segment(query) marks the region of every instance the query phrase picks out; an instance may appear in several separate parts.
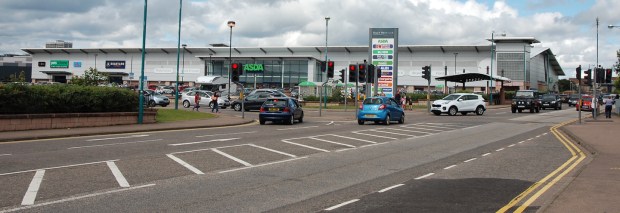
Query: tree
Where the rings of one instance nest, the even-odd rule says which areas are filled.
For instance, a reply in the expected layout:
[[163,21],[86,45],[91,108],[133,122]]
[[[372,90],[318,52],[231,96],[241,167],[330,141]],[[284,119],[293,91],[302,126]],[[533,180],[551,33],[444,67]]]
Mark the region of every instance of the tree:
[[9,79],[10,82],[25,82],[25,71],[21,70],[23,71],[20,71],[19,75],[17,76],[14,74],[10,74]]
[[100,84],[101,83],[105,83],[109,82],[109,76],[105,73],[100,72],[96,69],[91,67],[87,70],[85,70],[84,74],[81,76],[73,76],[70,82],[68,83],[72,84],[86,86],[96,86]]
[[570,80],[566,79],[561,79],[559,80],[558,80],[557,84],[559,88],[560,93],[561,92],[566,91],[571,89],[571,84]]

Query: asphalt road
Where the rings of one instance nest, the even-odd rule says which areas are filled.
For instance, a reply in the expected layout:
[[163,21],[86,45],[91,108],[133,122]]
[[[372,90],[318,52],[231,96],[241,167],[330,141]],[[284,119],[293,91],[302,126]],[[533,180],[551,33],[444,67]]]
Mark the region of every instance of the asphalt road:
[[[381,125],[370,124],[359,126],[353,118],[353,108],[346,112],[323,111],[319,117],[318,109],[306,109],[305,122],[292,125],[272,124],[262,125],[254,124],[234,127],[180,130],[0,143],[0,167],[0,211],[51,212],[157,212],[165,211],[204,212],[316,212],[320,211],[359,212],[494,212],[570,158],[571,154],[548,129],[553,125],[575,118],[577,114],[572,108],[559,111],[545,110],[540,113],[510,113],[509,108],[488,110],[483,116],[434,116],[422,112],[408,113],[405,124]],[[245,112],[246,117],[257,117],[257,112]],[[221,113],[240,115],[240,113],[227,109]]]

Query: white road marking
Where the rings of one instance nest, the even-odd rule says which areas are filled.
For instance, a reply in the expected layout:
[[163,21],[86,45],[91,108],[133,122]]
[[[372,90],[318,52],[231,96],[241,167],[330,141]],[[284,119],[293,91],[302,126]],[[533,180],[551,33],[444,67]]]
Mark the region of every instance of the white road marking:
[[502,114],[506,114],[508,112],[501,112],[497,113],[494,113],[497,115]]
[[296,157],[298,156],[291,154],[287,153],[272,149],[260,146],[253,144],[248,144],[251,146],[262,149],[273,152],[284,155],[295,158]]
[[401,131],[410,132],[414,132],[426,134],[436,134],[436,132],[429,132],[419,131],[407,129],[389,129],[392,130]]
[[126,188],[126,187],[130,187],[129,183],[127,181],[120,170],[118,168],[114,162],[110,161],[106,162],[120,186]]
[[529,139],[526,140],[528,141],[533,140],[533,138],[529,138]]
[[205,143],[219,142],[235,140],[239,139],[241,138],[225,138],[223,139],[216,139],[204,141],[189,142],[185,143],[169,144],[167,145],[172,146],[176,146],[189,145]]
[[253,166],[253,165],[247,162],[235,157],[215,148],[212,149],[212,150],[217,153],[226,157],[239,163],[249,167]]
[[255,133],[258,131],[252,131],[248,132],[237,132],[233,133],[217,134],[206,135],[194,136],[197,137],[207,137],[216,136],[220,136],[224,135],[225,136],[239,134],[248,134]]
[[312,137],[308,137],[311,139],[325,142],[334,144],[348,147],[352,148],[356,148],[357,147],[352,145],[341,143],[336,142],[323,139]]
[[9,156],[13,154],[11,154],[0,154],[0,156]]
[[361,141],[369,143],[376,144],[377,142],[361,139],[350,137],[344,136],[333,134],[329,134],[329,135],[337,137],[349,139],[354,140]]
[[519,141],[521,142],[517,142],[520,144],[524,143],[526,141]]
[[473,158],[469,159],[462,162],[468,163],[466,162],[470,162],[477,159],[478,158]]
[[196,168],[179,158],[171,154],[166,154],[166,156],[167,156],[176,162],[185,167],[196,174],[204,174],[203,172]]
[[486,153],[481,156],[487,156],[491,154],[492,153]]
[[375,137],[384,138],[385,138],[393,140],[397,140],[399,138],[394,138],[385,136],[375,135],[364,133],[359,132],[361,131],[355,131],[352,133],[357,134],[371,136]]
[[[182,151],[170,153],[171,154],[177,154],[188,153],[202,151],[209,151],[213,148],[205,148],[203,149],[198,149],[194,150]],[[218,147],[216,148],[227,148],[231,147],[246,146],[250,144],[240,144],[238,145],[234,145]]]
[[537,135],[536,138],[542,137],[541,136],[541,135]]
[[94,162],[78,164],[69,165],[53,167],[44,168],[38,169],[21,171],[6,173],[0,174],[0,176],[16,174],[30,172],[34,172],[40,170],[48,170],[62,168],[73,167],[78,166],[95,164],[102,163],[110,161],[118,161],[118,159],[114,159],[116,160],[111,160]]
[[307,158],[307,156],[303,156],[305,157],[294,158],[278,161],[261,164],[256,165],[249,167],[245,167],[237,168],[229,170],[221,171],[217,173],[224,173],[236,171],[243,170],[251,168],[259,167],[264,166],[276,164],[290,161],[302,159]]
[[25,206],[17,208],[0,211],[2,213],[8,212],[12,212],[24,210],[32,208],[40,207],[54,204],[67,202],[96,196],[108,194],[119,192],[136,189],[147,187],[155,186],[155,184],[149,184],[145,185],[128,188],[119,189],[110,191],[91,194],[63,199],[49,202],[41,203],[34,205]]
[[322,149],[306,145],[292,142],[284,140],[281,141],[283,142],[295,145],[300,146],[307,148],[316,150],[324,152],[331,152],[328,150]]
[[[413,125],[415,126],[409,126],[404,128],[415,129],[419,129],[432,131],[439,132],[444,131],[446,130],[434,129],[420,127]],[[434,128],[439,128],[450,129],[450,130],[455,128],[449,127],[435,126],[431,126]]]
[[498,152],[504,150],[504,148],[500,148],[500,149],[495,150],[498,151]]
[[417,180],[423,179],[429,177],[435,174],[436,173],[428,173],[428,174],[420,176],[416,178],[413,179]]
[[280,131],[285,130],[293,130],[300,129],[313,128],[320,127],[318,126],[308,126],[304,127],[299,127],[289,128],[277,129],[275,129]]
[[329,122],[331,123],[325,124],[328,125],[334,124],[334,121]]
[[382,193],[390,190],[404,185],[405,184],[396,184],[398,185],[391,186],[378,191],[380,193]]
[[83,148],[100,147],[108,146],[119,145],[129,144],[140,143],[151,142],[156,141],[160,141],[164,139],[155,139],[151,140],[137,141],[132,142],[118,143],[106,144],[96,145],[84,146],[70,147],[66,149],[78,149]]
[[516,145],[517,144],[512,144],[508,146],[506,147],[512,147]]
[[334,206],[330,207],[324,210],[329,211],[330,211],[341,207],[355,202],[359,201],[359,199],[352,199],[354,200],[347,201]]
[[444,170],[447,170],[455,167],[458,165],[450,165],[452,166],[445,167]]
[[549,133],[544,133],[541,135],[547,135]]
[[374,129],[372,129],[368,131],[371,131],[384,133],[398,135],[406,136],[415,137],[415,135],[411,135],[407,134],[398,133],[387,131],[381,131]]
[[37,195],[40,185],[43,180],[43,177],[45,173],[45,170],[37,170],[23,198],[21,205],[33,205]]
[[361,148],[373,146],[385,144],[389,143],[387,142],[381,142],[383,143],[378,143],[366,145],[361,146],[358,148]]
[[107,140],[124,139],[129,138],[146,137],[150,135],[129,135],[131,136],[117,137],[107,138],[93,139],[85,140],[88,141],[96,141]]

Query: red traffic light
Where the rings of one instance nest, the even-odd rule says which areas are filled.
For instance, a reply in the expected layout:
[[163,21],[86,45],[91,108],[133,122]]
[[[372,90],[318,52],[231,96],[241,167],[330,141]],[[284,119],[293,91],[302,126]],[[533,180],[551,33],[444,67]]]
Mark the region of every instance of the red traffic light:
[[239,68],[239,64],[235,63],[232,64],[232,69],[238,69]]
[[350,71],[355,71],[356,69],[356,65],[350,65],[349,68]]
[[365,65],[363,64],[359,64],[359,69],[362,71],[366,70],[365,69]]
[[333,61],[329,61],[328,63],[328,67],[333,67],[334,66],[334,62]]

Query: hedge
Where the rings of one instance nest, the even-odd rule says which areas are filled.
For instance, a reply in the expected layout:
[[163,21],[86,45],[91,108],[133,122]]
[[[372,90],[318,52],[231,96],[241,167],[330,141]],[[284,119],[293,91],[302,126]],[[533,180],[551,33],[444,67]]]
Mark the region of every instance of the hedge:
[[57,84],[51,85],[30,85],[8,84],[0,84],[0,114],[31,114],[54,113],[83,113],[106,112],[134,112],[138,111],[138,94],[133,91],[121,88]]

